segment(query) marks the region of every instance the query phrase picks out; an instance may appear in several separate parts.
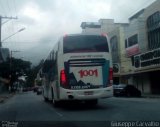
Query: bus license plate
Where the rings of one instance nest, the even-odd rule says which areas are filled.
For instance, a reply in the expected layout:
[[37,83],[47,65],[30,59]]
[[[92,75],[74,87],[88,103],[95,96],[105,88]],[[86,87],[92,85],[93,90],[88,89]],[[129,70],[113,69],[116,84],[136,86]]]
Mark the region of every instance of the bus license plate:
[[93,91],[86,91],[85,90],[84,95],[93,95]]

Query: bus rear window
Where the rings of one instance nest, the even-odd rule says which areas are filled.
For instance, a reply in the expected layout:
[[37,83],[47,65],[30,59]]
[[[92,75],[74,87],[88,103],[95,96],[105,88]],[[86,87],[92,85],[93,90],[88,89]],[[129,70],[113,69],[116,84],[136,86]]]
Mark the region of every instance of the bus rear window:
[[76,53],[87,52],[109,52],[109,50],[107,40],[105,36],[91,35],[80,35],[78,36],[68,36],[64,37],[64,41],[63,39],[64,44],[62,45],[64,45],[63,52],[66,53],[74,53],[78,52]]

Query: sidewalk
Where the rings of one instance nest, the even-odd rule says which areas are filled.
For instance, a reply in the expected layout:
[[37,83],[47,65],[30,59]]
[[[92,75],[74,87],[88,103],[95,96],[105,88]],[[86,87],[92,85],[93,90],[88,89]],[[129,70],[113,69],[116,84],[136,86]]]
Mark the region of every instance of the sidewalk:
[[154,95],[156,94],[142,94],[142,97],[147,98],[153,98],[158,99],[159,98],[160,100],[160,94]]
[[2,103],[7,99],[13,96],[14,94],[15,93],[4,92],[2,93],[0,93],[0,103]]

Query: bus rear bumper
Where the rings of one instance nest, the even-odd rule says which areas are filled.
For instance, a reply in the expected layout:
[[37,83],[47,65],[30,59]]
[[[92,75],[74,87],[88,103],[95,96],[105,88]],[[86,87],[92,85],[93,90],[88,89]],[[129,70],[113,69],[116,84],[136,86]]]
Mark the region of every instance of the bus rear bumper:
[[113,88],[111,85],[110,87],[97,89],[91,89],[75,90],[70,90],[62,88],[60,90],[60,98],[58,99],[63,100],[87,100],[94,99],[105,98],[112,97],[113,95]]

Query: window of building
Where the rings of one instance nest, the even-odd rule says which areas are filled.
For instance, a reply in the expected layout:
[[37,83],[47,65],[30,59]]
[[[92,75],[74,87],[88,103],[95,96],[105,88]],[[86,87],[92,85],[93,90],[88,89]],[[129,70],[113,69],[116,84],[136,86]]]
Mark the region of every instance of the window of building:
[[158,11],[156,12],[150,16],[148,17],[147,21],[147,25],[148,29],[153,29],[154,26],[159,24],[160,20],[160,12]]
[[160,22],[160,12],[158,11],[156,12],[150,16],[148,17],[147,22],[148,37],[148,46],[149,50],[156,49],[156,48],[160,48],[160,24],[159,26]]
[[117,36],[113,36],[110,41],[111,45],[112,52],[114,52],[118,50],[118,49]]
[[128,38],[128,47],[130,47],[136,44],[138,44],[138,35],[136,34]]

